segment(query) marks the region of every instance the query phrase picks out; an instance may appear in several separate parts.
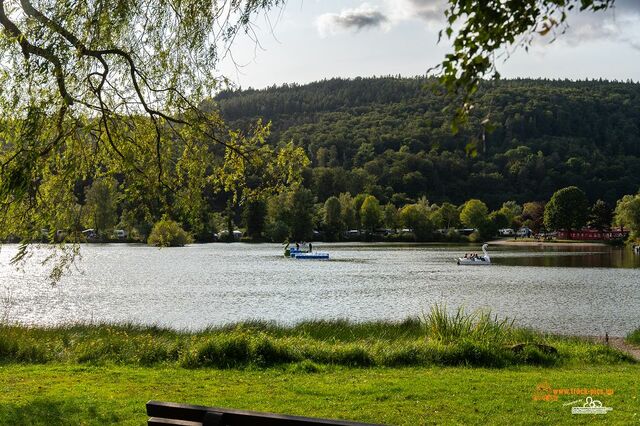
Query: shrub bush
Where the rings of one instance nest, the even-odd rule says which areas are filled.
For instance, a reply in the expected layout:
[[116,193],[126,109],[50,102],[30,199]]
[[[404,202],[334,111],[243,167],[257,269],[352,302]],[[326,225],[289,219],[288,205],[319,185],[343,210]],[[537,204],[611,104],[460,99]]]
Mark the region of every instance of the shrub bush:
[[481,236],[480,232],[476,231],[473,231],[468,237],[468,241],[471,242],[482,242],[483,240],[482,236]]
[[155,223],[148,239],[148,244],[159,247],[180,247],[192,242],[192,237],[176,222],[166,218],[164,218],[156,223]]

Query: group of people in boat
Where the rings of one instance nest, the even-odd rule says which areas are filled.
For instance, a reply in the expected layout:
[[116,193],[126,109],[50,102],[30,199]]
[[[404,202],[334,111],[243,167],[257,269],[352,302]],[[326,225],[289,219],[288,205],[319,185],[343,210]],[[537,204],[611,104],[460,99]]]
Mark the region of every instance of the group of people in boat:
[[476,253],[465,253],[464,258],[464,259],[485,261],[485,258],[482,256],[480,256]]
[[[302,246],[302,250],[305,250],[305,247],[310,254],[312,251],[312,243],[300,242],[295,241],[295,247],[296,251],[300,251]],[[290,242],[286,241],[285,250],[289,249],[290,245]]]

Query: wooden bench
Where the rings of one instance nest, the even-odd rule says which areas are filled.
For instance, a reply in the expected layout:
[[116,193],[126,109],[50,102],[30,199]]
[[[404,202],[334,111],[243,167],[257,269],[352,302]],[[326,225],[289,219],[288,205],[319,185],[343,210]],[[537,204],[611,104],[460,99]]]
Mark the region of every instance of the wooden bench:
[[154,401],[149,401],[146,405],[149,426],[165,426],[169,425],[180,426],[287,426],[302,426],[306,425],[317,426],[325,425],[330,426],[375,426],[370,424],[337,420],[322,419],[297,416],[290,416],[277,414],[213,407],[191,405]]

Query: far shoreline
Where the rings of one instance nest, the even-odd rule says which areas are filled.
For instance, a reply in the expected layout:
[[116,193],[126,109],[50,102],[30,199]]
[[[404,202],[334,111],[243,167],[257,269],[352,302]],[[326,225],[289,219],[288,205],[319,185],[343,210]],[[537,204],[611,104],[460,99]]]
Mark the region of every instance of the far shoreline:
[[488,241],[487,244],[497,246],[533,246],[540,247],[544,246],[555,247],[579,247],[602,246],[611,246],[604,241],[562,241],[556,242],[550,241],[520,240],[508,239],[510,240],[498,240]]

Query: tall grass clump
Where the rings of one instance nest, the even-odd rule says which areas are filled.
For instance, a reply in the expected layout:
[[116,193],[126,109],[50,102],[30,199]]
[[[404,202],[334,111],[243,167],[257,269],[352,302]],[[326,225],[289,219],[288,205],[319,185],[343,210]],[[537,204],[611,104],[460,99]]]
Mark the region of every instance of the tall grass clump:
[[291,340],[286,338],[280,339],[271,337],[263,333],[253,334],[240,329],[237,329],[223,333],[215,333],[195,341],[182,355],[180,359],[181,365],[188,368],[210,367],[223,368],[241,368],[251,365],[259,367],[267,367],[299,361],[303,358],[295,351],[296,345],[291,344]]
[[293,327],[290,331],[296,334],[301,334],[317,340],[338,340],[347,342],[361,340],[379,340],[392,341],[400,339],[420,338],[424,336],[424,332],[421,320],[415,317],[411,317],[399,322],[394,322],[376,321],[357,323],[351,322],[347,320],[318,320],[301,322]]
[[469,340],[491,344],[502,344],[514,338],[514,321],[507,318],[499,320],[497,315],[492,316],[490,311],[479,310],[472,313],[466,313],[463,307],[459,307],[454,314],[449,314],[445,305],[434,305],[424,317],[423,325],[428,338],[448,343],[464,340]]
[[635,345],[640,345],[640,328],[638,328],[627,335],[626,340],[629,343]]
[[250,360],[250,344],[249,340],[246,336],[235,334],[229,335],[222,335],[209,338],[198,344],[187,358],[183,360],[183,365],[190,367],[212,367],[223,368],[242,367],[247,365]]
[[51,360],[51,342],[41,342],[31,336],[22,336],[15,332],[14,326],[0,325],[0,362],[5,362],[9,361],[27,363],[43,363]]
[[426,337],[435,350],[431,352],[431,362],[440,365],[464,365],[490,367],[501,367],[522,364],[551,366],[561,361],[557,349],[547,344],[544,335],[515,327],[513,319],[506,318],[500,319],[488,310],[477,310],[468,314],[461,306],[451,314],[444,305],[434,305],[423,318],[423,326]]

